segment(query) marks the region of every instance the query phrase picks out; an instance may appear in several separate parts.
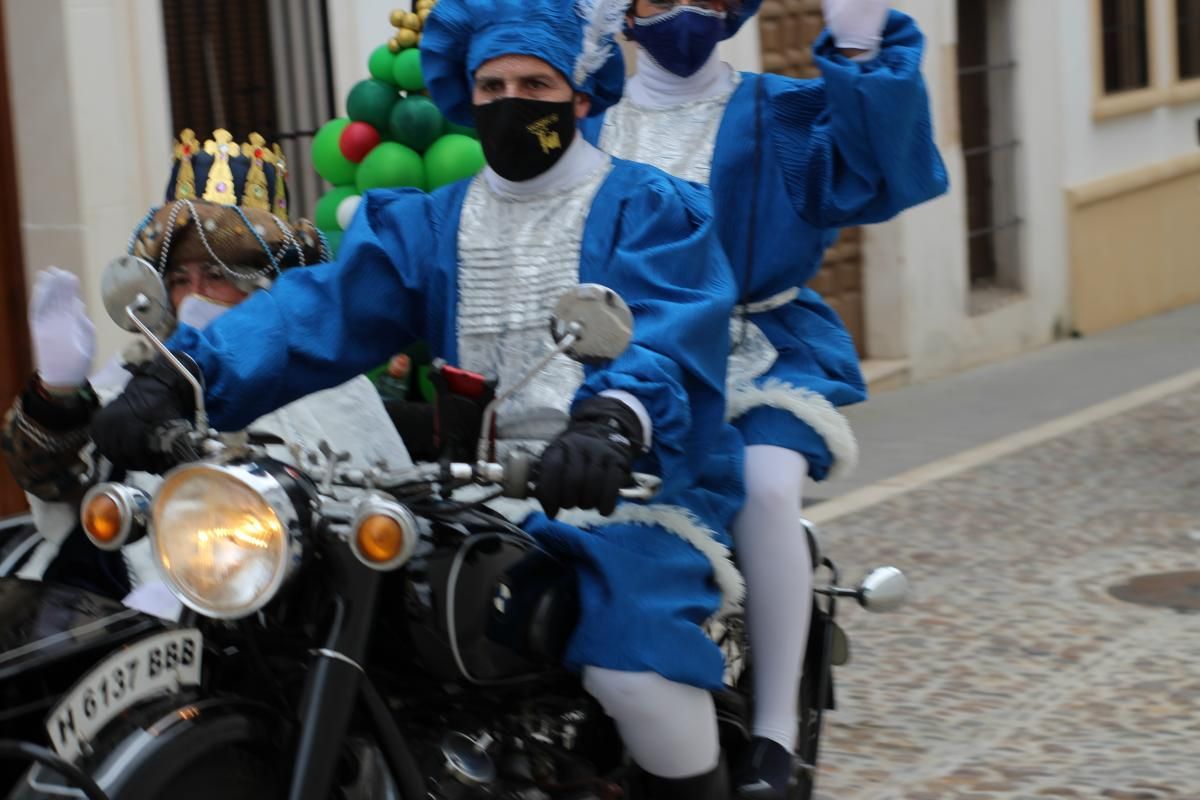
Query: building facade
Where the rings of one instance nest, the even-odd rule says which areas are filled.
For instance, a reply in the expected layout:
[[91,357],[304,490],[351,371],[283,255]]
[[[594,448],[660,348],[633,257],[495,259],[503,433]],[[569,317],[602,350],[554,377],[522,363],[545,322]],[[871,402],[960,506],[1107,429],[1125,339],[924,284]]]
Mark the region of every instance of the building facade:
[[[950,193],[887,224],[845,233],[816,282],[847,320],[874,372],[920,380],[1027,350],[1073,333],[1088,334],[1200,299],[1200,141],[1200,0],[896,0],[896,6],[918,18],[928,37],[926,68],[938,139],[953,181]],[[285,139],[300,209],[308,211],[323,188],[305,165],[308,140],[318,124],[338,112],[352,84],[366,76],[366,56],[391,34],[387,22],[394,0],[3,0],[3,52],[11,112],[1,121],[16,158],[3,192],[8,205],[0,328],[10,372],[24,361],[22,297],[37,270],[51,263],[77,272],[96,320],[103,321],[98,278],[109,259],[122,252],[132,223],[162,194],[175,129],[230,127],[238,137],[253,129]],[[808,45],[821,27],[820,0],[766,0],[756,22],[722,47],[725,58],[738,67],[812,75]],[[115,351],[125,335],[104,322],[98,325],[102,357]]]

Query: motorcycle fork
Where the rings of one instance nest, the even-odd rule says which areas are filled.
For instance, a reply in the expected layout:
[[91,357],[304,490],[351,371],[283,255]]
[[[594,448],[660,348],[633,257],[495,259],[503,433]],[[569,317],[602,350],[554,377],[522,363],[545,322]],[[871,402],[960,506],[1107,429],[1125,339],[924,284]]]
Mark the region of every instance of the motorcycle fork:
[[301,696],[299,736],[295,749],[289,800],[324,800],[329,797],[342,749],[365,677],[362,665],[367,654],[381,574],[362,565],[353,556],[348,547],[327,547],[324,554],[334,576],[335,600],[333,617],[324,646],[311,652],[313,657]]

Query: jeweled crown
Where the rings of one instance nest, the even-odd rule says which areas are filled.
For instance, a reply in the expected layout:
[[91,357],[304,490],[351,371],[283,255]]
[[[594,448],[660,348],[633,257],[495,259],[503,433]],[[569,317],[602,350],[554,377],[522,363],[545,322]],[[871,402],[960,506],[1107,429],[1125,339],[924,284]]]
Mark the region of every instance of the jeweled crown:
[[286,180],[288,169],[283,152],[278,144],[269,145],[259,133],[250,133],[247,142],[238,143],[227,130],[218,129],[201,145],[192,129],[184,129],[175,144],[174,151],[175,160],[166,194],[167,203],[179,200],[201,200],[216,204],[268,211],[285,220],[289,218]]

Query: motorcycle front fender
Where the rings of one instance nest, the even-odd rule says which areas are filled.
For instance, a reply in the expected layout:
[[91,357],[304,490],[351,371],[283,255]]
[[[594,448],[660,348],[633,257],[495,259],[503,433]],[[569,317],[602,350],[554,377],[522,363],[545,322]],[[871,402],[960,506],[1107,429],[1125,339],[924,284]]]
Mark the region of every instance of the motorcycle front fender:
[[119,602],[72,587],[10,578],[0,578],[0,737],[44,742],[41,721],[57,699],[99,660],[114,649],[161,627],[158,620],[123,606]]
[[[132,710],[112,726],[96,744],[96,751],[83,766],[111,800],[152,800],[166,796],[163,791],[186,768],[211,755],[232,747],[244,746],[276,762],[282,758],[281,748],[289,742],[292,732],[288,723],[273,709],[250,700],[219,698],[190,701],[175,697]],[[9,796],[9,800],[46,800],[60,796],[67,785],[62,777],[45,768],[35,767],[26,773]]]

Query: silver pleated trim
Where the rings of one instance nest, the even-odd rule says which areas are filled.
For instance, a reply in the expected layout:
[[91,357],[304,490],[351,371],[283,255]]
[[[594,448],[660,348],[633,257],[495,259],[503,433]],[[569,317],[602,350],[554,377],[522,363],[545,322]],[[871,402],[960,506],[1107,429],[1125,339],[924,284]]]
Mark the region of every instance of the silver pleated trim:
[[[490,190],[482,176],[473,181],[464,203],[458,237],[458,280],[457,339],[461,367],[498,378],[500,390],[517,383],[529,368],[554,348],[549,325],[553,307],[562,294],[579,283],[579,266],[585,222],[597,193],[612,167],[608,160],[584,181],[571,189],[523,198],[502,197]],[[500,439],[510,436],[524,440],[551,438],[565,426],[571,401],[583,379],[583,367],[565,356],[559,356],[531,382],[510,399],[500,411],[497,430]]]

